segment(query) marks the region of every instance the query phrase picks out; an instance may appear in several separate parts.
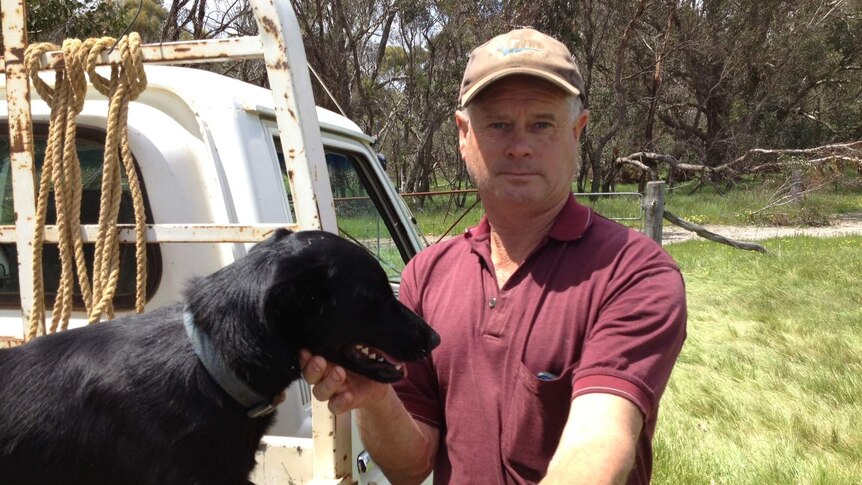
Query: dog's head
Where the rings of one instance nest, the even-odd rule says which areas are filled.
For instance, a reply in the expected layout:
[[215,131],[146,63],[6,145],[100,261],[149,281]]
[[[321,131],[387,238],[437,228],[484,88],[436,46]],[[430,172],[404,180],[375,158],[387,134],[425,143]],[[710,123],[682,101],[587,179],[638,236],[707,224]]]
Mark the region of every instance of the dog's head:
[[393,382],[402,378],[405,371],[402,363],[423,358],[440,342],[439,336],[424,320],[408,309],[395,298],[385,273],[379,264],[364,248],[332,234],[320,231],[291,232],[281,230],[251,251],[271,251],[276,255],[271,281],[262,301],[264,315],[271,332],[291,347],[304,348],[352,371],[381,382]]

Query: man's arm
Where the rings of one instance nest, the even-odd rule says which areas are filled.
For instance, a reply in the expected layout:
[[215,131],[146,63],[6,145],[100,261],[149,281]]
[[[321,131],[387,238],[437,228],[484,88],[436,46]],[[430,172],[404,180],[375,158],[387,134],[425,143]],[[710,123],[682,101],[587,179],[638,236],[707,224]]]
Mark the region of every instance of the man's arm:
[[329,408],[335,415],[357,409],[358,426],[363,443],[376,463],[393,484],[417,484],[422,482],[433,469],[439,441],[439,430],[412,418],[390,385],[376,382],[329,363],[319,355],[312,358],[308,352],[302,350],[300,360],[305,379],[312,385],[315,398],[321,401],[328,401]]
[[387,397],[371,405],[357,409],[357,423],[363,443],[371,456],[381,468],[388,479],[394,484],[420,484],[433,469],[439,440],[439,430],[414,419],[409,414],[391,386],[387,385]]
[[576,397],[572,402],[571,409],[558,446],[550,463],[546,477],[542,480],[541,485],[583,484],[606,485],[624,485],[634,465],[637,441],[643,426],[643,417],[638,407],[629,400],[615,395],[602,393],[588,393]]

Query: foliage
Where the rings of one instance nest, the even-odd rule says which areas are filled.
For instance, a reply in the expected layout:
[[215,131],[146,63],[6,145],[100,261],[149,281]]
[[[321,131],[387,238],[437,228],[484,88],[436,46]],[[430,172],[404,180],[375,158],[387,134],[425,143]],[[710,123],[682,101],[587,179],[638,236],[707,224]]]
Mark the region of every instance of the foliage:
[[160,40],[158,36],[166,17],[166,12],[158,0],[40,0],[26,2],[27,10],[27,35],[29,43],[42,42],[50,42],[60,45],[65,38],[77,38],[82,39],[107,36],[118,37],[127,30],[139,32],[145,42],[154,42]]
[[51,42],[59,44],[64,38],[73,37],[81,38],[94,37],[100,37],[112,32],[118,35],[125,27],[125,19],[121,6],[114,1],[106,0],[41,0],[37,2],[27,2],[27,34],[29,42]]
[[141,36],[143,42],[148,43],[158,42],[162,40],[161,35],[163,25],[167,18],[168,13],[164,8],[159,0],[123,0],[121,10],[125,25],[129,25],[129,31],[134,32],[138,32]]
[[576,56],[585,80],[587,105],[591,112],[591,122],[583,138],[583,164],[578,189],[610,190],[614,185],[607,168],[613,157],[645,149],[666,153],[689,163],[719,165],[754,147],[799,148],[862,138],[862,19],[859,1],[830,3],[771,0],[763,2],[725,1],[700,2],[617,0],[607,2],[548,0],[454,4],[437,0],[356,0],[350,3],[322,4],[328,8],[315,10],[310,3],[295,1],[302,24],[311,62],[329,85],[345,111],[380,140],[379,148],[389,156],[391,177],[403,191],[422,191],[443,181],[447,187],[464,188],[467,175],[460,161],[451,116],[463,67],[470,49],[484,40],[517,26],[532,25],[564,41]]
[[797,237],[764,241],[771,253],[768,257],[704,242],[688,242],[668,246],[668,250],[679,263],[686,280],[689,309],[688,337],[662,401],[655,441],[655,484],[706,483],[725,484],[856,484],[862,475],[862,431],[857,418],[862,411],[862,379],[862,300],[857,289],[858,274],[862,271],[862,237],[822,238]]

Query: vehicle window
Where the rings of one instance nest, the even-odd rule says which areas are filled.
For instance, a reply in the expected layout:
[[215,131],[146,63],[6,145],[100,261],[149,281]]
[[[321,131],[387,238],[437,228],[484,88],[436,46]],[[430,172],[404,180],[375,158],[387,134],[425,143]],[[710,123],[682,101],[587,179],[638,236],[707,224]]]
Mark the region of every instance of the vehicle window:
[[[339,234],[363,246],[379,261],[392,281],[398,281],[408,258],[404,257],[407,251],[397,245],[389,220],[382,216],[384,209],[383,202],[374,189],[370,179],[361,168],[360,155],[344,151],[326,150],[326,161],[331,183]],[[284,159],[278,137],[274,137],[285,188],[293,207]]]
[[[97,224],[100,206],[103,156],[104,150],[104,132],[78,128],[77,150],[81,165],[83,185],[81,216],[81,224]],[[1,243],[0,248],[0,308],[20,308],[17,249],[15,243]],[[13,198],[11,166],[9,154],[8,126],[0,124],[0,217],[0,225],[14,225],[15,217]],[[135,291],[135,244],[120,244],[120,277],[113,305],[116,310],[134,309]],[[43,251],[43,271],[47,306],[52,307],[60,276],[60,263],[58,246],[54,243],[45,243]],[[147,244],[148,273],[147,284],[147,295],[148,299],[155,293],[161,274],[161,259],[157,244]],[[47,136],[47,126],[36,124],[34,128],[34,143],[37,189],[40,176]],[[128,224],[135,222],[131,195],[125,174],[123,173],[119,223]],[[53,193],[49,197],[46,225],[57,224]],[[85,244],[84,251],[89,270],[88,274],[92,279],[92,268],[94,257],[94,244]],[[84,307],[78,284],[74,285],[73,299],[75,308],[83,311]],[[152,221],[143,180],[139,177],[144,195],[148,223]]]

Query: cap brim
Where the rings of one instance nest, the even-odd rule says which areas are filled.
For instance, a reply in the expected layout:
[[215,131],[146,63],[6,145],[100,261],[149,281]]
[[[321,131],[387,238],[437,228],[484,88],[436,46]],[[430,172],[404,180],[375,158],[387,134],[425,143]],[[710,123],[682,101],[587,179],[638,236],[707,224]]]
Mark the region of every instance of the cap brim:
[[464,93],[460,100],[460,106],[465,107],[480,92],[491,84],[505,77],[521,74],[540,78],[546,80],[559,87],[569,94],[576,96],[581,96],[581,91],[563,78],[549,72],[526,67],[513,67],[498,71],[478,81]]

